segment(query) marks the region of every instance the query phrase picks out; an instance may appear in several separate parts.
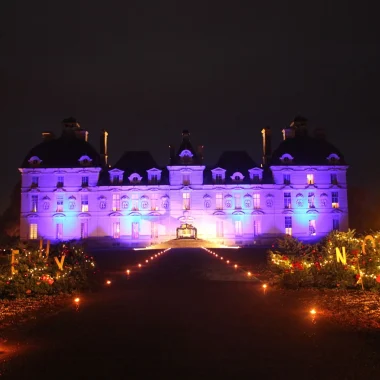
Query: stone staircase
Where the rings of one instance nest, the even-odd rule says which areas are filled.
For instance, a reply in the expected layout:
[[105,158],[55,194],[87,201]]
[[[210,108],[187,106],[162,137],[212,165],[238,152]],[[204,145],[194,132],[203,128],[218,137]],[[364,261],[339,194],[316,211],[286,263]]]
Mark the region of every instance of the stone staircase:
[[155,249],[178,248],[199,248],[203,247],[212,248],[218,248],[225,247],[225,246],[220,244],[200,239],[174,239],[166,242],[150,246],[150,248]]

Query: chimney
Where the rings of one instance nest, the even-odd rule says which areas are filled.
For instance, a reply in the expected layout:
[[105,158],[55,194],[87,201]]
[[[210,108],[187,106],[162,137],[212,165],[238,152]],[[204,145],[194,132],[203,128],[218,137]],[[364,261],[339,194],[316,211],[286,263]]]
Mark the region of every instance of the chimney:
[[173,145],[169,145],[169,165],[173,165],[175,160],[175,147]]
[[63,120],[62,122],[64,129],[75,129],[80,128],[80,125],[78,121],[73,117],[69,117],[69,118]]
[[262,133],[263,141],[263,155],[262,159],[263,165],[267,165],[268,164],[271,157],[272,152],[271,143],[271,131],[270,127],[265,127],[267,128],[263,128],[261,132]]
[[287,127],[282,130],[283,139],[285,142],[285,140],[290,138],[294,138],[295,134],[295,130],[296,129],[292,128]]
[[197,153],[199,162],[202,164],[204,159],[203,153],[204,151],[204,147],[203,145],[199,145],[198,148]]
[[101,131],[100,140],[100,150],[101,162],[103,166],[107,166],[108,164],[108,133],[106,130],[102,129]]
[[306,135],[307,133],[307,124],[308,120],[305,117],[301,116],[296,116],[292,122],[291,121],[290,128],[294,128],[296,136],[297,135]]
[[43,141],[49,141],[54,139],[55,137],[53,132],[49,131],[44,131],[46,132],[42,132],[42,135]]
[[74,130],[76,138],[83,140],[87,142],[88,140],[88,131],[80,128]]
[[314,136],[316,139],[325,140],[326,138],[326,133],[324,129],[322,128],[318,128],[314,130]]

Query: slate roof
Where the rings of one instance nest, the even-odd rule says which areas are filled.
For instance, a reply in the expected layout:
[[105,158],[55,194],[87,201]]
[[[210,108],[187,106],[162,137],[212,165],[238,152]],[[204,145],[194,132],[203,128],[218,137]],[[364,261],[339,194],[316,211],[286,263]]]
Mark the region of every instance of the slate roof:
[[296,135],[295,137],[284,140],[273,153],[270,161],[270,165],[283,165],[280,159],[281,156],[286,153],[290,154],[294,159],[291,165],[334,165],[327,160],[328,156],[333,153],[337,154],[340,158],[339,165],[346,165],[344,157],[336,147],[323,138],[318,138],[307,135]]
[[90,157],[92,161],[90,166],[101,167],[101,159],[99,154],[92,145],[84,140],[75,137],[75,135],[67,133],[58,138],[45,141],[37,145],[29,151],[21,165],[21,168],[29,168],[30,166],[28,161],[31,157],[36,156],[42,161],[39,167],[46,168],[66,168],[81,167],[79,160],[82,156],[86,155]]
[[147,170],[154,168],[162,170],[161,177],[160,185],[168,183],[168,176],[167,169],[159,167],[149,151],[126,151],[113,167],[103,171],[100,176],[99,185],[110,185],[109,170],[116,169],[124,171],[123,180],[122,185],[132,185],[127,177],[134,173],[138,173],[142,178],[140,185],[148,185],[148,175]]

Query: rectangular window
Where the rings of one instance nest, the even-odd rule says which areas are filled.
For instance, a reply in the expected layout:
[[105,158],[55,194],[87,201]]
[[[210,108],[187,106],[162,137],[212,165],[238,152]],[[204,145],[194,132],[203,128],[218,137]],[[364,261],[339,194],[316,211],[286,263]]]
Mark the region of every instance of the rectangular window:
[[216,236],[219,238],[223,237],[224,235],[223,221],[219,220],[217,220],[216,223]]
[[89,177],[87,176],[82,176],[82,187],[88,187],[89,183]]
[[242,221],[238,220],[236,220],[235,223],[235,235],[238,236],[242,236]]
[[314,175],[312,174],[307,174],[307,183],[310,185],[314,184]]
[[112,197],[112,210],[115,211],[120,211],[120,194],[113,194]]
[[113,222],[113,238],[117,239],[120,238],[120,222]]
[[151,238],[158,238],[158,224],[155,222],[151,222]]
[[64,185],[64,177],[62,176],[58,176],[57,179],[57,186],[58,188],[62,188]]
[[152,194],[151,199],[151,210],[153,211],[157,211],[159,209],[158,204],[158,194]]
[[138,239],[139,237],[139,223],[137,222],[133,222],[132,225],[132,239]]
[[253,195],[253,205],[254,209],[259,209],[260,207],[260,194],[256,194],[258,193],[254,194]]
[[331,184],[336,185],[338,184],[337,178],[337,174],[331,174],[330,177],[331,180]]
[[32,182],[31,186],[34,187],[38,187],[39,179],[39,177],[35,176],[32,177]]
[[57,198],[57,205],[56,212],[63,212],[63,195],[58,195]]
[[290,209],[292,205],[291,204],[291,194],[290,192],[286,192],[285,194],[284,192],[284,208],[289,209]]
[[63,238],[63,223],[57,223],[56,226],[56,239],[58,240],[62,240]]
[[339,193],[337,192],[332,192],[332,208],[339,208]]
[[183,209],[186,210],[190,210],[190,193],[183,193]]
[[153,184],[157,184],[158,182],[158,178],[156,174],[152,175],[151,175],[150,179],[150,183]]
[[217,193],[216,196],[216,209],[218,210],[222,210],[223,208],[223,195],[221,193]]
[[261,222],[258,220],[254,220],[253,223],[253,229],[254,235],[255,237],[260,235],[261,233]]
[[190,185],[190,175],[188,174],[184,174],[183,177],[183,185],[186,186]]
[[308,207],[311,208],[315,208],[315,206],[314,201],[315,197],[314,193],[309,193],[308,196]]
[[289,185],[290,183],[290,174],[284,174],[283,177],[283,182],[285,185]]
[[333,219],[333,230],[335,231],[339,231],[340,227],[339,224],[339,220],[337,219]]
[[223,182],[223,178],[222,174],[216,174],[215,179],[215,183],[218,184],[222,184]]
[[285,234],[286,234],[291,236],[292,234],[292,217],[290,216],[285,216]]
[[86,220],[81,222],[81,229],[80,233],[81,239],[86,239],[88,236],[88,221]]
[[81,212],[88,212],[89,210],[88,199],[88,195],[82,195],[81,198]]
[[235,194],[234,199],[235,197],[235,209],[241,209],[241,198],[240,194]]
[[252,178],[252,182],[255,184],[259,184],[260,182],[260,176],[256,174],[254,174]]
[[115,185],[119,185],[120,183],[120,177],[118,175],[114,175],[112,178],[112,184]]
[[32,195],[31,200],[31,211],[33,212],[37,212],[38,210],[38,195]]
[[316,235],[316,221],[314,220],[309,220],[309,235],[314,236]]
[[139,210],[138,199],[138,195],[136,194],[132,194],[132,211],[136,211]]
[[38,235],[38,227],[36,223],[32,223],[31,225],[30,223],[29,230],[29,239],[37,239]]

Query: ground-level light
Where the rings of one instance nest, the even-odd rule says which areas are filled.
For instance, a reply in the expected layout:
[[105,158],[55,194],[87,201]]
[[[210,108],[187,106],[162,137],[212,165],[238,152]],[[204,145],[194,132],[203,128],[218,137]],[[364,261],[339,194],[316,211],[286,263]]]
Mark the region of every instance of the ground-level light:
[[[130,269],[126,270],[127,275],[131,274],[130,273],[130,270],[128,270]],[[141,266],[141,265],[140,264],[140,266]]]
[[107,285],[110,285],[111,283],[110,279],[109,281],[108,279],[106,282]]
[[310,314],[312,315],[316,315],[316,311],[314,308],[310,310]]
[[138,264],[138,267],[141,268],[143,266],[140,264]]
[[239,266],[236,264],[235,263],[234,268],[237,268]]
[[77,296],[74,300],[74,303],[79,304],[80,300],[79,296],[78,298]]

